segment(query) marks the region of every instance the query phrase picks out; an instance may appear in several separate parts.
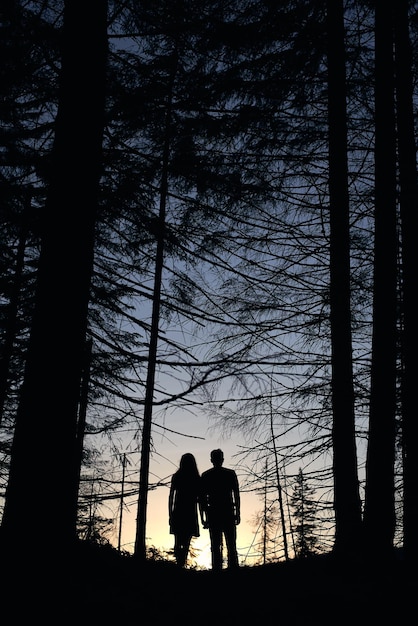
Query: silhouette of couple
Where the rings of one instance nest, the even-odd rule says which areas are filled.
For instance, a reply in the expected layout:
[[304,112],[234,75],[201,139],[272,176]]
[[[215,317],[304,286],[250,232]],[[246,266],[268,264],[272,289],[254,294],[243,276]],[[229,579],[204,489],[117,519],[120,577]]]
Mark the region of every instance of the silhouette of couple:
[[240,522],[240,494],[237,476],[234,470],[223,467],[224,455],[222,450],[216,449],[211,452],[210,457],[213,467],[200,475],[195,458],[191,453],[184,454],[181,458],[179,468],[172,476],[169,498],[169,517],[170,533],[174,535],[174,553],[178,566],[183,567],[186,563],[192,537],[200,537],[198,514],[199,509],[202,526],[210,532],[212,570],[222,570],[222,545],[224,536],[227,549],[228,563],[228,568],[238,568],[238,557],[236,543],[237,532],[236,527]]

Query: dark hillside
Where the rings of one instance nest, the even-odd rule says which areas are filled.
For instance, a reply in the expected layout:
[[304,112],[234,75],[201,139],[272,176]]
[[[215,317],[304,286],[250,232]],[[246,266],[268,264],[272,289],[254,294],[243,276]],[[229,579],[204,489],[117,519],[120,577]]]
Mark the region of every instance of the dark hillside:
[[[318,557],[299,561],[240,568],[236,571],[225,570],[219,573],[209,571],[179,570],[174,563],[162,561],[149,562],[140,566],[133,557],[119,555],[115,550],[104,547],[82,547],[72,560],[72,565],[64,572],[59,566],[54,572],[42,563],[36,568],[33,563],[26,568],[10,565],[10,575],[5,582],[7,592],[2,607],[4,625],[38,623],[59,625],[64,624],[141,626],[190,623],[198,626],[252,624],[288,624],[304,625],[374,624],[382,621],[395,624],[413,623],[411,612],[418,589],[416,573],[408,574],[402,561],[396,558],[391,565],[373,568],[360,565],[345,567],[337,564],[331,556]],[[4,612],[6,606],[13,606],[13,610]]]

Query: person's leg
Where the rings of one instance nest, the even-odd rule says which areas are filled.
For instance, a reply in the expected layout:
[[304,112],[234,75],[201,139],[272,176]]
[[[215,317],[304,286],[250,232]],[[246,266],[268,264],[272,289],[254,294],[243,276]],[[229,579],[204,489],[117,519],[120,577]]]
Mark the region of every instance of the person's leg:
[[186,562],[186,558],[187,554],[184,545],[181,545],[178,550],[177,561],[178,566],[183,568]]
[[228,556],[228,568],[234,568],[238,567],[238,556],[237,552],[236,541],[237,533],[235,523],[234,525],[227,528],[226,527],[224,532]]
[[179,562],[181,559],[181,545],[180,540],[178,535],[175,535],[174,548],[174,554],[176,562],[179,566]]
[[211,527],[209,530],[211,545],[212,569],[215,570],[222,570],[222,533],[220,529]]
[[191,540],[191,536],[187,536],[183,538],[182,550],[182,554],[183,566],[186,565],[190,546]]
[[186,563],[191,540],[191,536],[185,536],[179,535],[181,536],[177,536],[176,541],[175,554],[177,563],[180,567],[184,567]]

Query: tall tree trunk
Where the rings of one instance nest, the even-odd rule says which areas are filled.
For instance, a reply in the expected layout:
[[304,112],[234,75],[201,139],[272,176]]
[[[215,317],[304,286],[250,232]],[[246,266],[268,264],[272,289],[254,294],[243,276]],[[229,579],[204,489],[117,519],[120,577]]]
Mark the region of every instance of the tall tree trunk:
[[[274,460],[275,468],[276,484],[277,482],[278,499],[280,514],[281,525],[283,534],[283,543],[285,559],[287,561],[289,560],[288,545],[285,516],[283,498],[283,491],[281,483],[278,460],[278,453],[276,444],[276,440],[274,432],[273,416],[274,418],[272,407],[270,402],[270,428],[272,441]],[[266,476],[267,474],[267,467],[266,469]]]
[[24,266],[27,233],[28,229],[28,208],[30,204],[30,196],[23,212],[22,224],[20,229],[18,245],[16,255],[15,269],[5,326],[6,326],[5,338],[2,347],[2,351],[0,355],[0,425],[2,424],[4,407],[6,403],[8,393],[9,373],[10,364],[12,359],[13,348],[16,336],[17,323],[21,285],[22,275]]
[[418,265],[416,238],[417,228],[418,198],[415,136],[413,106],[412,59],[408,21],[408,0],[397,0],[395,7],[396,12],[395,47],[398,144],[400,183],[400,203],[402,254],[402,301],[403,331],[401,340],[402,352],[402,423],[403,445],[403,493],[404,509],[403,514],[404,548],[406,557],[410,563],[415,563],[418,556],[418,426],[415,391],[418,374],[418,327],[416,321],[416,269]]
[[350,287],[350,248],[346,104],[345,52],[344,39],[344,12],[342,0],[329,0],[327,4],[329,123],[329,183],[330,205],[330,306],[332,365],[333,457],[335,525],[334,551],[338,554],[351,554],[360,548],[361,514],[357,463],[352,358]]
[[173,86],[177,67],[177,51],[175,51],[172,60],[165,125],[165,133],[162,158],[162,172],[160,188],[160,201],[156,232],[157,238],[152,314],[149,347],[148,365],[145,395],[143,428],[142,433],[138,509],[134,554],[139,560],[146,561],[146,525],[149,482],[149,473],[153,404],[154,400],[155,378],[158,339],[160,316],[161,294],[162,275],[164,259],[164,252],[166,221],[166,207],[168,191],[168,170],[170,151]]
[[392,554],[395,522],[394,493],[395,419],[396,411],[396,329],[397,307],[397,234],[396,205],[396,145],[394,97],[393,10],[394,3],[377,2],[375,12],[375,134],[375,208],[374,283],[372,354],[369,429],[366,469],[365,507],[364,518],[367,545],[371,558],[385,558]]
[[85,346],[82,376],[80,386],[80,395],[78,417],[76,431],[76,453],[74,461],[74,466],[75,478],[73,488],[74,497],[73,524],[75,528],[77,523],[78,503],[78,498],[81,474],[81,470],[83,457],[85,431],[87,418],[88,400],[88,395],[90,379],[90,373],[92,354],[92,349],[93,345],[91,339],[88,339]]
[[103,0],[69,0],[65,3],[62,36],[62,59],[59,103],[51,165],[50,183],[43,221],[42,242],[37,281],[36,300],[20,402],[17,413],[5,507],[2,523],[2,535],[6,544],[14,550],[38,550],[44,555],[49,547],[60,551],[72,545],[76,537],[74,488],[78,408],[85,346],[90,285],[93,267],[94,235],[102,157],[102,140],[104,120],[105,80],[107,40],[107,3]]

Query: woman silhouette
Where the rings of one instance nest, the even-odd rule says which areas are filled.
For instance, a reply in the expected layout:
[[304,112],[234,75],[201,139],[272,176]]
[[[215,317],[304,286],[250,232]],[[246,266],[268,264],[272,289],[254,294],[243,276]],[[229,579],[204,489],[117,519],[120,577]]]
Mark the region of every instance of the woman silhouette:
[[178,566],[183,567],[186,563],[192,537],[196,537],[200,536],[198,517],[198,506],[200,482],[200,474],[198,470],[195,458],[191,453],[187,453],[181,456],[179,468],[172,476],[169,498],[169,516],[170,534],[174,534],[174,553]]

